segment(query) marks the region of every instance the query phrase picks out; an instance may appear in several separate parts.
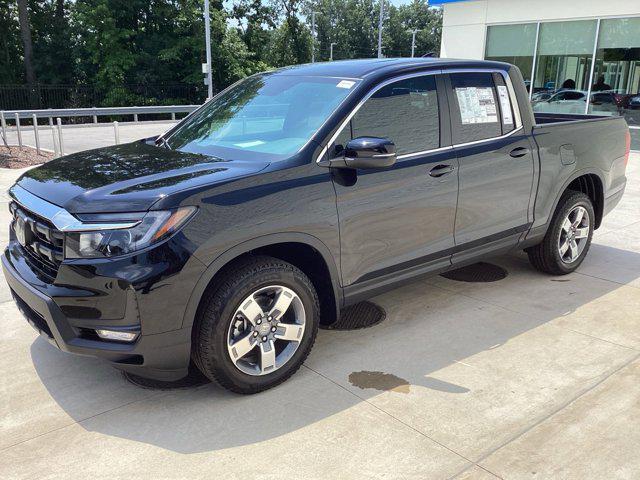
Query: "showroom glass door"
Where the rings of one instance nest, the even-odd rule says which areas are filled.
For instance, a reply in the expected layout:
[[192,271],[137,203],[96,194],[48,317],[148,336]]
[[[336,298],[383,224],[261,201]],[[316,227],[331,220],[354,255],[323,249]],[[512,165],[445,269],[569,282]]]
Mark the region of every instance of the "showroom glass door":
[[542,23],[540,27],[538,49],[538,55],[534,79],[534,92],[532,96],[534,112],[557,113],[585,114],[593,52],[596,38],[597,20],[587,20],[585,21],[575,21]]
[[589,106],[589,113],[600,115],[605,114],[623,114],[631,126],[640,126],[640,18],[621,18],[619,19],[605,19],[601,20],[592,87],[592,94]]

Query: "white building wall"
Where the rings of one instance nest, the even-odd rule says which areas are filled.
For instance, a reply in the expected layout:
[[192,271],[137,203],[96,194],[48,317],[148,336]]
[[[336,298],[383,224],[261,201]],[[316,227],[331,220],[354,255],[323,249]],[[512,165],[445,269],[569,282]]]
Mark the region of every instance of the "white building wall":
[[441,51],[441,57],[480,59],[484,58],[485,34],[487,24],[535,22],[540,21],[585,19],[600,17],[640,15],[640,0],[473,0],[447,4],[443,5],[444,11]]

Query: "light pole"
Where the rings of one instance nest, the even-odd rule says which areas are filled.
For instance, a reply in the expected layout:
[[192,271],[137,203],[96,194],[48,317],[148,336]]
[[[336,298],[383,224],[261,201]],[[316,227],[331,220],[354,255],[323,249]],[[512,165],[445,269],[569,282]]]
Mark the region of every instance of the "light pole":
[[313,11],[311,13],[312,33],[312,55],[311,62],[315,64],[315,39],[316,35],[315,28],[315,16],[317,12]]
[[207,64],[207,72],[208,94],[208,99],[211,99],[213,96],[212,75],[211,54],[210,24],[209,0],[204,0],[204,9],[205,31],[206,54]]
[[333,49],[334,45],[336,45],[337,44],[332,42],[330,45],[330,61],[333,61]]
[[383,24],[384,4],[384,0],[379,0],[380,2],[379,20],[378,31],[378,58],[382,58],[382,32]]
[[413,29],[412,31],[411,29],[412,35],[411,54],[412,59],[414,57],[415,47],[416,33],[421,30],[419,29]]

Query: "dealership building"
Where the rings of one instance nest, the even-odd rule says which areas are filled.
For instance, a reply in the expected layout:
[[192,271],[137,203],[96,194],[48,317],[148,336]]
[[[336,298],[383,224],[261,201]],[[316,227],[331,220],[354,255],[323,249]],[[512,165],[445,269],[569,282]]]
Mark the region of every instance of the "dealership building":
[[581,113],[615,115],[624,115],[631,127],[636,149],[640,143],[640,0],[432,0],[430,4],[443,6],[443,20],[441,56],[451,58],[491,59],[512,63],[520,68],[530,93],[534,110],[561,113]]

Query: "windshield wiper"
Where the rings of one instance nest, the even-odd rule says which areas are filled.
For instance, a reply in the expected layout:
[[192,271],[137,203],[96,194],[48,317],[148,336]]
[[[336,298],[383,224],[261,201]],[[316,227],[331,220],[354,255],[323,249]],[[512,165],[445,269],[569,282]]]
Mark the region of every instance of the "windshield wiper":
[[170,145],[166,139],[163,137],[161,136],[156,139],[156,145],[160,144],[162,146],[167,149],[171,150],[172,149]]

